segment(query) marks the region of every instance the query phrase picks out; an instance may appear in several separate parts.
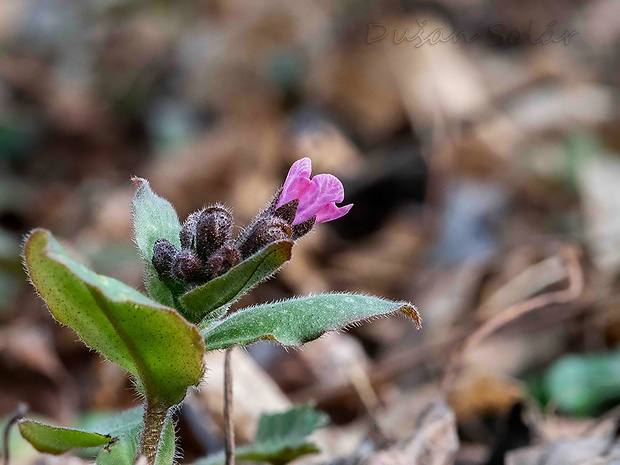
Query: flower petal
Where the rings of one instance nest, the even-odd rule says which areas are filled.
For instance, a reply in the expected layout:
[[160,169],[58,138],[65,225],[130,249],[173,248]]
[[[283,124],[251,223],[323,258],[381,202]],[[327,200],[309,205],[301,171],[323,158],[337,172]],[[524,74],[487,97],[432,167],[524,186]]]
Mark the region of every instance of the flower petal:
[[341,203],[344,199],[344,188],[340,180],[336,176],[329,174],[318,174],[312,178],[312,182],[318,185],[318,189],[322,200],[325,200],[324,204],[330,202]]
[[353,204],[349,204],[341,207],[336,206],[333,202],[326,205],[322,208],[316,213],[317,218],[316,221],[318,223],[322,223],[334,220],[343,216],[348,213],[351,208],[352,208]]
[[334,202],[341,202],[344,197],[344,189],[341,182],[334,176],[330,174],[322,174],[312,177],[311,184],[299,199],[299,204],[295,220],[292,225],[298,224],[310,218],[328,204]]
[[290,168],[277,204],[276,209],[292,200],[298,199],[310,188],[311,162],[310,158],[306,157],[295,162]]

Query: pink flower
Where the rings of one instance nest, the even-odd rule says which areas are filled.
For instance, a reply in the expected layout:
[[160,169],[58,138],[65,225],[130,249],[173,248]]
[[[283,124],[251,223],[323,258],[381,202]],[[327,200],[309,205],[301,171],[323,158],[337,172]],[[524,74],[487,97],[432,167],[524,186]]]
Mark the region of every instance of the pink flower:
[[316,215],[316,222],[320,223],[334,220],[348,213],[353,204],[339,207],[335,204],[342,202],[344,198],[344,188],[339,179],[330,174],[319,174],[310,179],[311,171],[311,159],[306,157],[297,161],[291,166],[284,184],[277,206],[277,208],[295,199],[300,199],[293,225],[299,224]]

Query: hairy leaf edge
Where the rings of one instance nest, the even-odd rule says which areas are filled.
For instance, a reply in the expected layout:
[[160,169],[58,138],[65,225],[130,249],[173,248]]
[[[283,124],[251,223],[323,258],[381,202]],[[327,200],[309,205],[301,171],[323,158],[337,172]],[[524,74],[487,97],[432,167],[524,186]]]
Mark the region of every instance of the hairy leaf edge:
[[[283,267],[285,263],[291,260],[294,241],[284,239],[273,243],[262,249],[243,261],[251,260],[255,257],[263,253],[266,249],[270,248],[274,249],[259,261],[251,272],[248,278],[239,289],[232,298],[224,302],[218,302],[214,308],[204,316],[201,320],[207,319],[211,313],[215,312],[223,307],[229,307],[236,302],[248,292],[275,275]],[[280,253],[279,246],[284,245],[288,246],[285,251],[286,255],[286,260],[271,273],[250,286],[245,293],[243,292],[246,285],[252,278],[257,269],[267,260],[275,254]],[[202,286],[186,293],[179,297],[179,302],[184,306],[183,301],[185,297],[201,289]],[[223,280],[226,274],[224,274],[204,284],[203,286],[217,281],[218,280]],[[233,268],[227,272],[227,273],[235,269]],[[236,266],[242,265],[242,262]]]
[[[86,448],[97,447],[108,447],[117,442],[119,438],[111,435],[97,432],[86,431],[75,428],[60,426],[49,425],[35,420],[25,418],[18,421],[18,428],[22,437],[38,451],[42,453],[46,453],[54,455],[59,455],[73,449],[82,447]],[[99,445],[95,446],[76,446],[61,452],[56,451],[52,452],[51,449],[45,448],[41,449],[28,438],[24,434],[24,429],[27,424],[32,424],[46,428],[84,433],[96,436],[100,436],[102,440],[107,439]]]
[[[325,334],[336,331],[346,331],[352,327],[356,327],[367,322],[382,318],[387,318],[396,315],[400,315],[411,318],[416,325],[416,329],[421,329],[422,325],[422,319],[416,306],[407,301],[389,301],[395,305],[399,305],[399,307],[389,312],[370,316],[351,321],[340,327],[327,329],[316,335],[312,336],[307,340],[302,341],[300,345],[287,345],[282,343],[275,337],[273,333],[266,333],[262,336],[252,340],[238,344],[233,343],[221,348],[207,350],[207,352],[214,350],[223,350],[229,347],[236,346],[245,346],[253,344],[262,340],[273,341],[285,347],[295,348],[324,336]],[[332,293],[310,294],[306,296],[299,297],[295,297],[291,299],[282,299],[266,303],[253,305],[242,309],[220,320],[215,321],[200,330],[202,337],[206,339],[210,333],[223,323],[239,314],[243,312],[250,311],[258,307],[266,305],[272,305],[284,302],[288,300],[300,300],[316,296],[325,295],[354,295],[354,293],[340,293],[334,292]],[[370,294],[361,294],[371,297],[378,297]]]
[[[59,321],[49,307],[31,277],[28,265],[28,251],[31,244],[31,240],[35,235],[42,234],[45,236],[45,245],[42,251],[46,258],[55,262],[65,268],[70,273],[85,284],[88,290],[94,298],[98,301],[93,292],[108,299],[113,302],[120,303],[128,303],[135,302],[128,298],[120,299],[115,299],[111,298],[98,286],[83,280],[76,275],[67,264],[60,261],[54,257],[55,254],[48,249],[49,245],[49,239],[54,237],[50,231],[40,228],[35,228],[26,236],[25,240],[23,258],[24,268],[28,276],[29,281],[34,288],[38,296],[45,304],[48,310],[57,322],[63,326],[69,326]],[[205,349],[203,338],[195,325],[189,322],[184,318],[174,309],[158,303],[149,298],[147,299],[152,301],[148,304],[152,307],[174,313],[178,316],[194,335],[194,339],[193,343],[201,346],[203,354]],[[80,341],[90,349],[100,353],[107,361],[107,357],[94,347],[89,346],[73,328],[70,328],[80,336]],[[130,352],[138,369],[142,372],[143,360],[136,360],[133,351]],[[195,386],[199,385],[205,372],[204,359],[202,362],[202,376]],[[106,311],[105,315],[113,326],[118,330],[117,325],[109,319]],[[123,341],[127,344],[122,334]],[[137,303],[140,305],[147,305],[142,303]],[[124,283],[121,284],[130,287]]]

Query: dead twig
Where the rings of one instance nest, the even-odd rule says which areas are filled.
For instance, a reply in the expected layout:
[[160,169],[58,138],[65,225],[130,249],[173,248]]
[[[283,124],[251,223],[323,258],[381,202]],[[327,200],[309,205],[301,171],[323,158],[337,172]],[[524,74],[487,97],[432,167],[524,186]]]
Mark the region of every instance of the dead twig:
[[376,434],[377,438],[378,446],[387,446],[390,442],[390,437],[383,427],[379,419],[381,409],[381,405],[376,393],[373,388],[365,368],[361,362],[353,362],[348,368],[349,378],[361,401],[370,419],[372,431]]
[[[446,353],[452,347],[464,340],[464,335],[462,329],[454,329],[444,338],[412,347],[390,356],[371,367],[368,377],[371,387],[376,389],[384,385],[402,374],[407,373],[414,367],[421,364],[427,363],[429,358],[439,353]],[[288,397],[295,403],[304,403],[312,400],[320,404],[358,394],[358,390],[350,378],[336,385],[314,386],[291,393]]]
[[224,424],[225,446],[225,465],[235,465],[235,460],[234,455],[235,443],[234,428],[232,416],[232,372],[231,355],[233,348],[227,348],[225,353],[224,368]]
[[10,460],[9,453],[9,436],[11,427],[24,417],[28,410],[28,405],[24,403],[19,403],[13,415],[9,420],[6,425],[4,429],[3,438],[3,465],[9,465]]
[[573,246],[567,246],[561,253],[566,264],[569,284],[565,290],[551,292],[538,296],[512,306],[490,319],[466,339],[462,347],[452,355],[440,386],[440,390],[444,397],[448,394],[463,364],[464,357],[468,351],[477,346],[484,340],[505,325],[532,311],[549,305],[566,303],[576,299],[583,293],[584,281],[583,271],[579,262],[579,253],[577,248]]

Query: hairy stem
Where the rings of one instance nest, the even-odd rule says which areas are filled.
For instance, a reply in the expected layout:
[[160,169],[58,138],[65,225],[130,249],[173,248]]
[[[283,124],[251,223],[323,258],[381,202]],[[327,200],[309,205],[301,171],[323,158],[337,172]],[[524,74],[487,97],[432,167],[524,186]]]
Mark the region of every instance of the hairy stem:
[[232,416],[232,376],[231,355],[233,347],[226,349],[224,365],[224,422],[225,444],[225,465],[234,465],[235,463],[234,451],[235,447],[235,443],[234,428]]
[[167,415],[168,409],[164,404],[147,398],[144,410],[144,427],[141,434],[140,441],[140,454],[146,458],[148,465],[155,465],[155,461],[165,420]]

